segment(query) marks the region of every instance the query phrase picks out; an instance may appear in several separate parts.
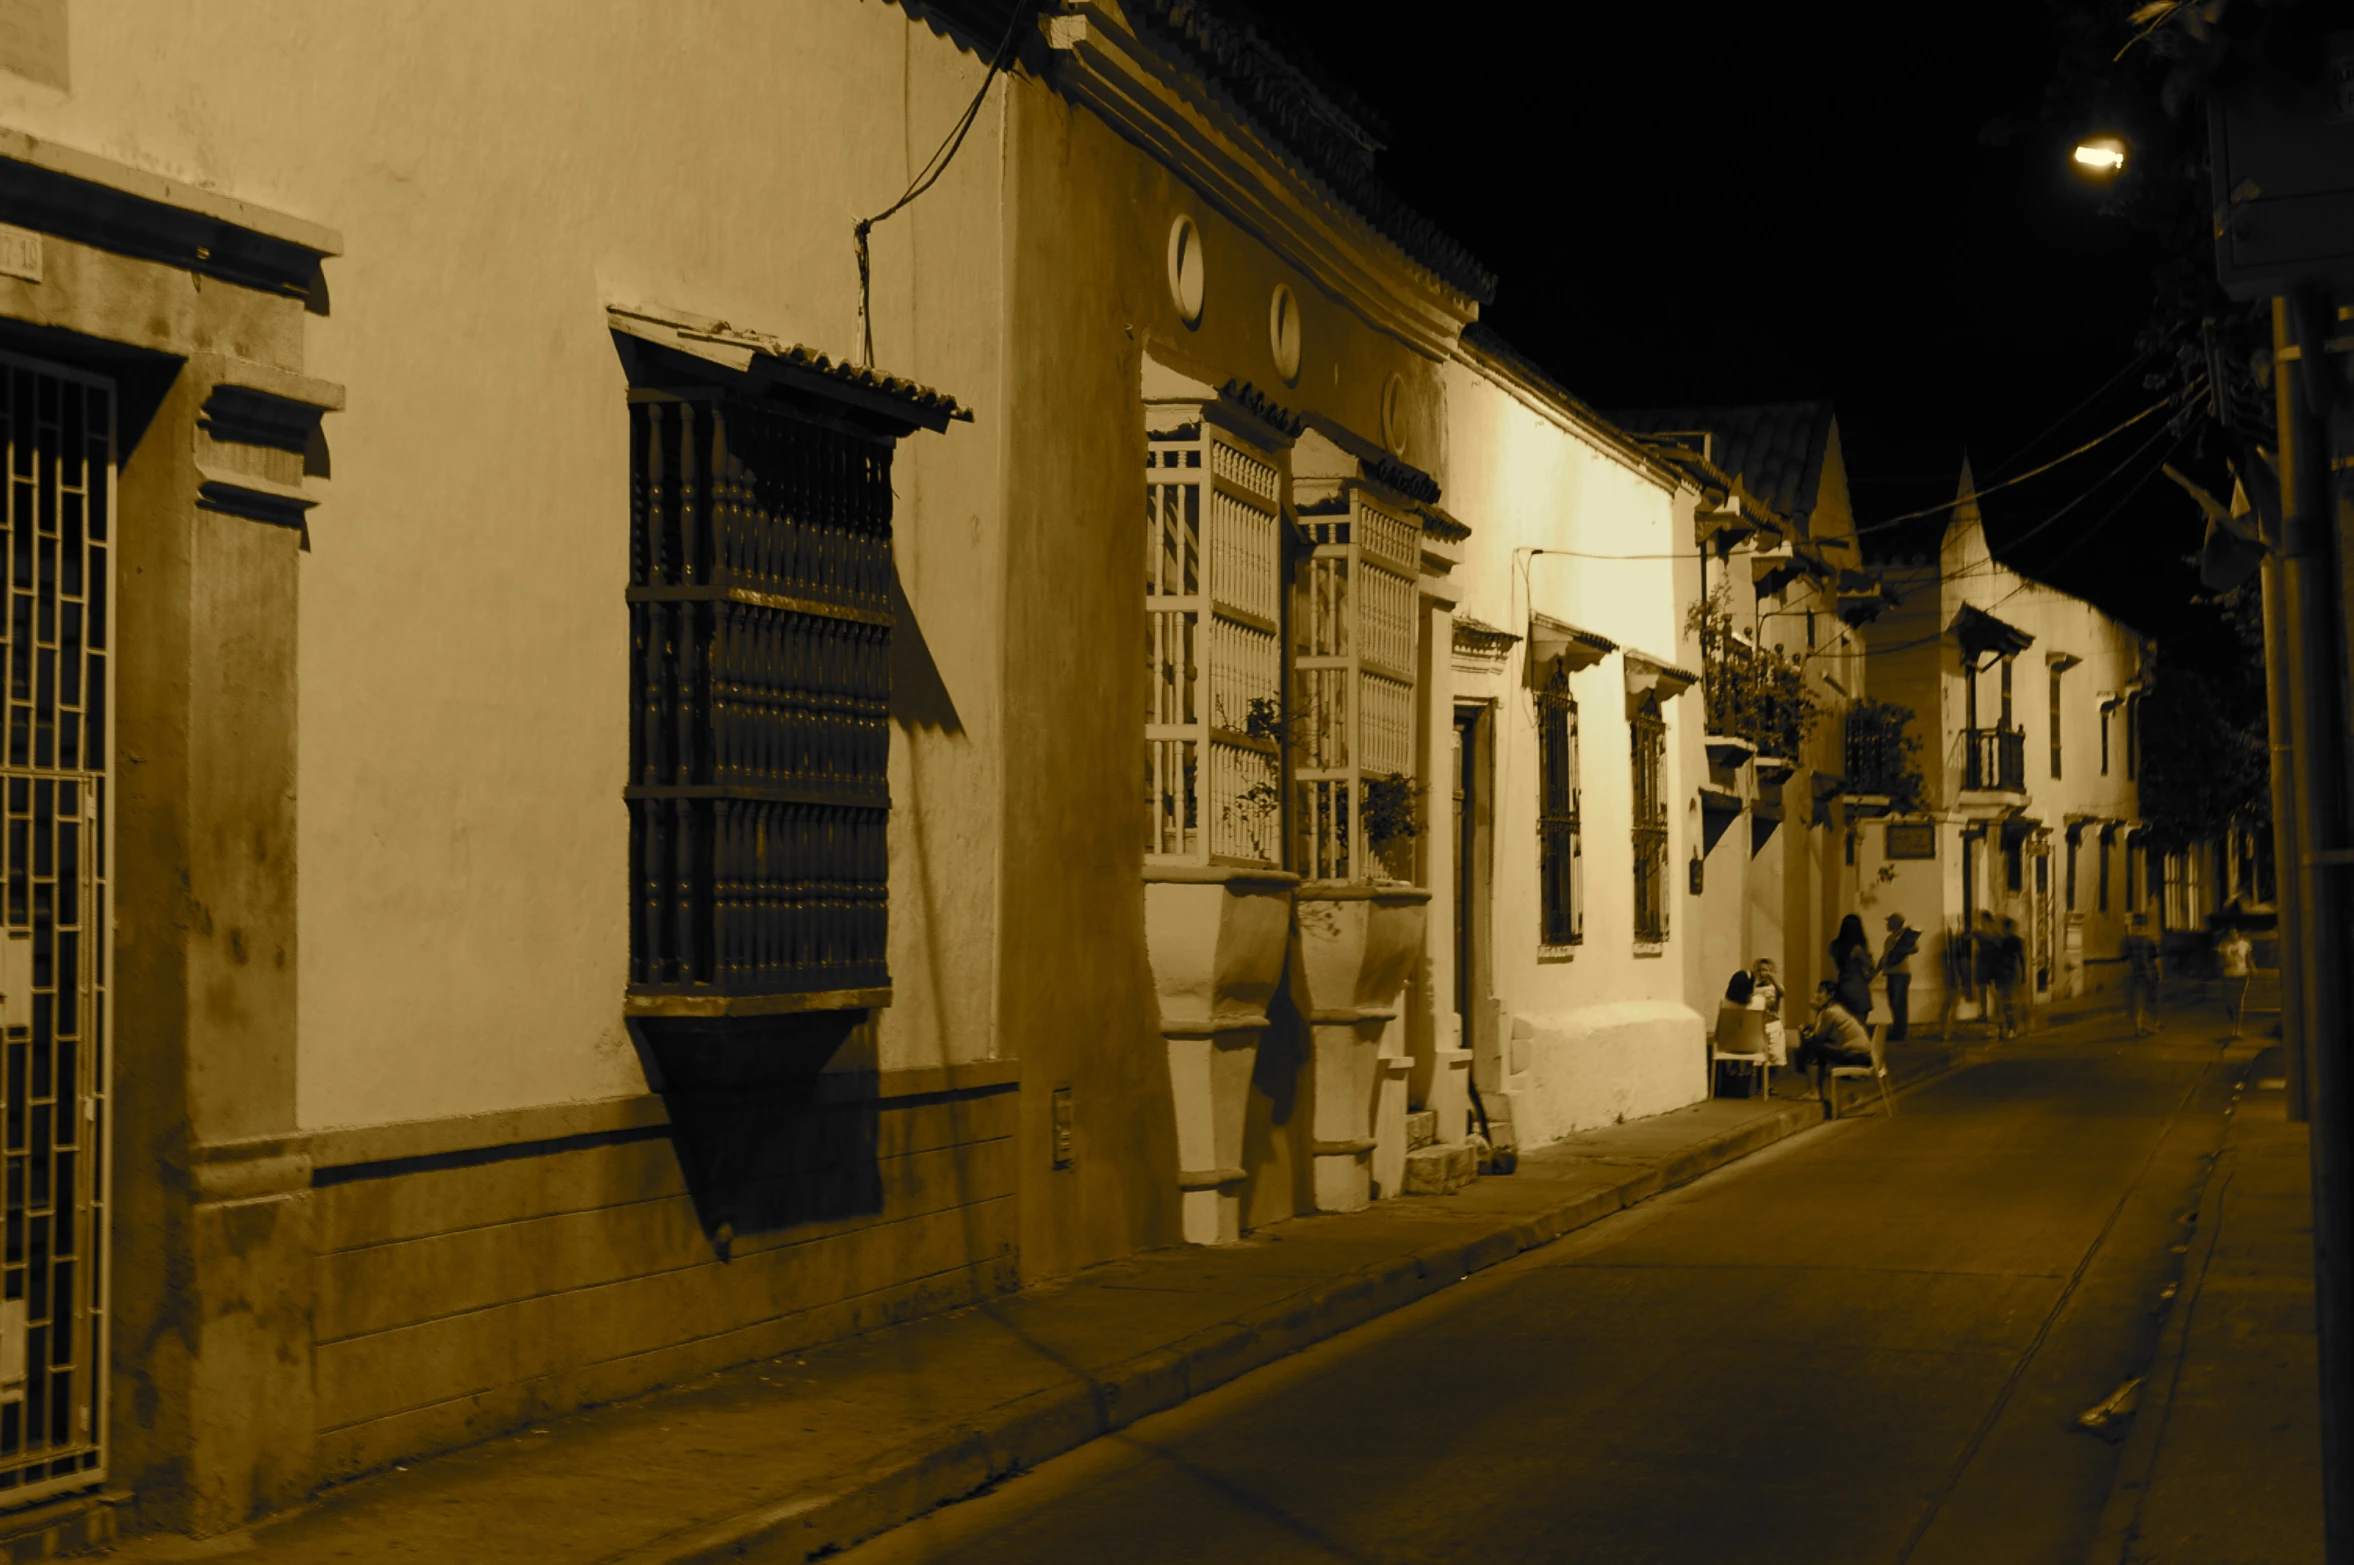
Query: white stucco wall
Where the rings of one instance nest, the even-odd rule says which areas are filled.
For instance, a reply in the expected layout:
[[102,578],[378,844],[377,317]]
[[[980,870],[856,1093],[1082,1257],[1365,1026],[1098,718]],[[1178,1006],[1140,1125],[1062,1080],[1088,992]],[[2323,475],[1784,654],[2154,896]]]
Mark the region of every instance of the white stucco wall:
[[[643,1091],[619,1015],[625,975],[628,463],[622,373],[603,320],[607,302],[652,304],[713,316],[846,357],[857,345],[852,222],[894,200],[973,95],[983,66],[899,9],[819,0],[722,0],[685,7],[560,5],[556,0],[204,7],[88,0],[70,8],[70,91],[0,75],[0,118],[15,128],[340,229],[347,251],[324,268],[332,305],[310,323],[310,370],[348,387],[349,410],[325,421],[333,476],[320,481],[301,587],[299,1116],[306,1127],[411,1119]],[[879,1025],[885,1067],[988,1055],[992,1046],[1000,579],[996,338],[1002,313],[999,121],[995,99],[944,181],[873,235],[876,362],[974,405],[980,422],[903,441],[895,472],[899,566],[954,717],[893,736],[892,963],[899,999]]]
[[[1675,1108],[1705,1095],[1701,1020],[1688,997],[1684,944],[1697,938],[1697,904],[1685,894],[1686,870],[1698,821],[1684,739],[1700,718],[1696,691],[1664,703],[1669,730],[1666,765],[1668,939],[1664,950],[1639,949],[1632,937],[1631,770],[1623,650],[1570,676],[1579,709],[1585,906],[1582,943],[1569,949],[1541,949],[1535,716],[1523,639],[1499,665],[1453,660],[1455,700],[1494,703],[1494,800],[1491,966],[1504,1080],[1524,1143]],[[1671,663],[1685,661],[1675,555],[1690,552],[1670,483],[1582,423],[1574,411],[1482,357],[1466,352],[1447,367],[1449,507],[1475,530],[1455,576],[1465,594],[1456,612],[1527,637],[1532,610]]]
[[[1961,808],[1969,679],[1951,629],[1965,604],[1982,610],[2034,639],[2013,661],[2012,723],[2025,731],[2025,801],[2019,813],[2047,831],[2048,889],[2038,907],[2031,837],[2022,864],[2021,890],[2010,891],[1999,835],[1991,833],[1973,849],[1977,908],[2016,919],[2031,951],[2027,992],[2037,1005],[2101,995],[2120,988],[2123,970],[2114,961],[2135,904],[2148,913],[2153,939],[2159,922],[2149,894],[2128,898],[2128,830],[2115,832],[2107,908],[2101,907],[2099,824],[2088,824],[2082,833],[2074,908],[2067,905],[2067,828],[2070,821],[2134,823],[2139,819],[2137,780],[2129,775],[2123,708],[2111,712],[2108,765],[2101,764],[2101,705],[2133,690],[2144,677],[2143,637],[2086,601],[2022,576],[1992,558],[1974,505],[1964,504],[1945,532],[1935,574],[1911,573],[1906,585],[1936,616],[1913,610],[1874,635],[1873,680],[1920,710],[1924,765],[1937,800],[1938,859],[1890,865],[1894,880],[1880,883],[1883,833],[1867,827],[1860,847],[1867,907],[1897,911],[1931,936],[1914,965],[1916,992],[1931,999],[1942,978],[1936,934],[1963,916],[1964,818],[1986,812]],[[2001,720],[2000,668],[1990,663],[1978,673],[1978,723],[1990,729]],[[2060,675],[2061,776],[2051,776],[2051,660],[2057,655],[2077,660]]]

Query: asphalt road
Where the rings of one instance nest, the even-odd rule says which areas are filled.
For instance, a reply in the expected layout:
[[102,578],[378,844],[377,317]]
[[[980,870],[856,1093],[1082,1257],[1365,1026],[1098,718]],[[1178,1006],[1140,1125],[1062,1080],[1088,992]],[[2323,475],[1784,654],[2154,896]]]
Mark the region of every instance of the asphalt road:
[[1904,1097],[1898,1115],[1830,1124],[922,1520],[842,1556],[861,1565],[892,1563],[1515,1561],[2081,1564],[2112,1481],[2116,1448],[2073,1422],[2146,1364],[2159,1324],[2156,1311],[2233,1098],[2216,1043],[2177,1025],[2150,1040],[2084,1027],[2004,1046],[1995,1058]]

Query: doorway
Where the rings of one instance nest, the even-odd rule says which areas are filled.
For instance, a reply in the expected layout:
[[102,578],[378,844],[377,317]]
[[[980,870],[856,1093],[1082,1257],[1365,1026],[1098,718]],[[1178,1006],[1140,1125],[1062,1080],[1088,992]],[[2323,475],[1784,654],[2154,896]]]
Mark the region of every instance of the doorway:
[[1484,1089],[1500,1086],[1497,1040],[1492,1037],[1491,900],[1493,853],[1493,707],[1479,703],[1455,708],[1451,759],[1452,829],[1455,851],[1454,900],[1455,1010],[1460,1023],[1460,1046],[1474,1052],[1475,1078]]

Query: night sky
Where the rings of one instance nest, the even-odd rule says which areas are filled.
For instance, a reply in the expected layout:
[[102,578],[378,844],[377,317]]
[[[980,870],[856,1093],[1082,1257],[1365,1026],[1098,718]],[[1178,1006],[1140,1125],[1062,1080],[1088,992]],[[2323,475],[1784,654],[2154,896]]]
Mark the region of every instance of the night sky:
[[[1285,10],[1268,30],[1378,112],[1389,134],[1377,166],[1391,185],[1471,248],[1502,280],[1486,321],[1599,408],[1829,398],[1837,407],[1860,523],[1949,500],[1965,449],[1982,486],[2061,454],[2159,398],[2129,369],[2152,296],[2153,243],[2111,216],[2065,164],[2075,131],[2055,122],[1990,146],[1989,120],[2037,120],[2060,45],[2046,6],[1999,0],[1968,8],[1679,4],[1558,6],[1549,13],[1366,3],[1335,8],[1332,25],[1296,32],[1309,12]],[[2191,502],[2156,470],[2167,457],[2216,478],[2215,453],[2158,441],[2162,414],[2086,455],[1985,503],[1996,546],[2035,529],[2007,558],[2162,638],[2169,656],[2198,654],[2212,637],[2187,564],[2203,526]]]

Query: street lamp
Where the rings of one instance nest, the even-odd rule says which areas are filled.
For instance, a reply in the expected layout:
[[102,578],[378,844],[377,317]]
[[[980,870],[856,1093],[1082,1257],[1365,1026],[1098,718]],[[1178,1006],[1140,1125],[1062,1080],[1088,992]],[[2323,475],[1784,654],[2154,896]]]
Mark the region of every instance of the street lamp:
[[2086,136],[2072,149],[2071,160],[2078,174],[2096,180],[2105,180],[2115,177],[2126,165],[2129,147],[2123,136],[2105,132]]

